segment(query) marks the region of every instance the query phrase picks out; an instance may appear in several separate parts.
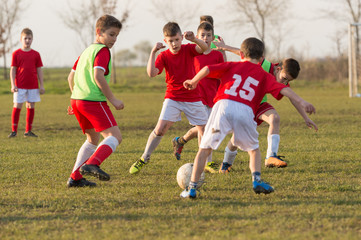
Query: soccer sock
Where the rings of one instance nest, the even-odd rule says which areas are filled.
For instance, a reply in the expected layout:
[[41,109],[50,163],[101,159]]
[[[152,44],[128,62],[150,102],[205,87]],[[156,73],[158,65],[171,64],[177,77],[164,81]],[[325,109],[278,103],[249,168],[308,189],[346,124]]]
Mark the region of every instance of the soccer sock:
[[182,145],[186,144],[187,142],[183,137],[179,137],[181,138],[178,138],[177,142]]
[[104,160],[110,156],[113,151],[115,151],[116,148],[119,144],[118,140],[113,136],[108,136],[100,143],[95,152],[89,159],[86,163],[86,164],[91,165],[95,165],[99,166]]
[[272,156],[277,156],[279,145],[280,139],[280,135],[278,134],[272,134],[267,137],[268,143],[267,153],[266,158],[268,158]]
[[17,132],[19,120],[20,116],[21,108],[15,108],[14,106],[12,113],[12,132]]
[[79,150],[75,164],[73,168],[72,175],[71,173],[70,177],[75,180],[79,180],[83,177],[82,176],[79,171],[79,169],[90,157],[95,151],[97,147],[96,145],[92,144],[87,141],[86,140]]
[[27,108],[26,119],[26,127],[25,132],[27,132],[31,131],[32,127],[32,125],[35,113],[35,109],[33,108]]
[[144,152],[142,156],[142,157],[144,160],[144,162],[148,162],[152,153],[156,148],[159,144],[162,138],[162,136],[157,136],[153,130],[152,132],[149,136]]
[[257,182],[261,181],[261,173],[259,172],[253,172],[252,175],[252,181],[257,181]]
[[233,151],[232,151],[227,147],[229,146],[226,146],[224,156],[224,158],[223,162],[225,162],[231,165],[233,165],[235,158],[237,154],[237,150]]
[[193,189],[192,188],[196,189],[198,184],[197,182],[190,181],[189,185],[189,189]]

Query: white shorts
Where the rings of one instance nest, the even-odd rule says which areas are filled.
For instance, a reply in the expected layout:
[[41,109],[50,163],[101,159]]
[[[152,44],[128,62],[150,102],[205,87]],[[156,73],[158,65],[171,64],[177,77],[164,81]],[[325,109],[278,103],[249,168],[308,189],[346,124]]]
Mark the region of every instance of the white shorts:
[[24,89],[18,88],[18,91],[13,93],[13,103],[17,103],[32,102],[40,102],[40,94],[39,89]]
[[173,122],[181,121],[181,112],[185,112],[184,113],[188,120],[191,125],[196,125],[200,126],[206,124],[208,119],[206,111],[202,102],[201,101],[197,102],[184,102],[176,101],[169,99],[165,99],[163,103],[163,105],[159,120],[165,120]]
[[235,101],[223,99],[219,101],[214,105],[203,135],[200,146],[200,148],[208,148],[217,149],[227,134],[234,133],[231,140],[232,144],[244,151],[248,151],[256,149],[259,147],[258,137],[258,133],[256,129],[257,124],[254,120],[254,114],[252,108],[244,104]]
[[207,115],[207,119],[208,119],[211,113],[212,109],[212,108],[206,105],[204,105],[204,107],[206,111]]

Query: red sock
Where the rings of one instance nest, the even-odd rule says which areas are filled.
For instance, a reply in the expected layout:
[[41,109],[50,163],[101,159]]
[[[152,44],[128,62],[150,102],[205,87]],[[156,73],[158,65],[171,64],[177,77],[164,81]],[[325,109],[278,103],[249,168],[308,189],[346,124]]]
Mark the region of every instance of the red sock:
[[17,132],[18,126],[20,115],[21,108],[15,108],[14,106],[12,113],[12,130],[13,132]]
[[72,173],[71,173],[70,177],[74,180],[79,180],[83,178],[84,177],[80,174],[79,169],[79,167],[77,170]]
[[26,128],[25,132],[27,132],[31,131],[32,127],[33,119],[34,119],[34,115],[35,111],[34,108],[27,108],[26,121]]
[[106,158],[110,156],[110,155],[113,151],[111,147],[105,144],[100,146],[99,146],[96,151],[89,159],[86,163],[86,164],[93,165],[97,165],[99,166]]

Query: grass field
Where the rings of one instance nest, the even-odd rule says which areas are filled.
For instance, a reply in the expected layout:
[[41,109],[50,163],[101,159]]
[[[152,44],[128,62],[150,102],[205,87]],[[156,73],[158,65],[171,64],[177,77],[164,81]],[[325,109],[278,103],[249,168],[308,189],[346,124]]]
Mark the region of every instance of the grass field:
[[[0,239],[301,239],[361,239],[361,212],[360,149],[361,117],[360,98],[348,98],[347,88],[334,83],[310,83],[302,80],[294,84],[294,90],[301,96],[315,105],[318,113],[311,118],[320,126],[318,132],[307,129],[302,119],[287,99],[279,102],[271,100],[281,116],[281,141],[279,154],[287,156],[289,166],[284,169],[262,169],[262,177],[276,189],[271,195],[256,195],[252,190],[250,173],[248,167],[248,154],[239,152],[233,170],[229,175],[206,174],[206,184],[202,187],[200,199],[192,200],[179,199],[180,190],[176,181],[176,174],[179,167],[186,162],[192,162],[197,150],[196,141],[189,142],[184,148],[181,161],[176,161],[172,154],[171,139],[184,133],[189,127],[186,118],[172,127],[152,156],[151,163],[144,167],[139,175],[131,176],[128,172],[129,168],[142,154],[149,134],[156,124],[162,104],[164,82],[142,79],[122,81],[112,86],[117,96],[125,102],[125,110],[113,111],[123,135],[123,141],[115,153],[103,163],[102,168],[112,176],[108,183],[92,179],[99,185],[95,188],[67,189],[66,184],[79,148],[85,140],[74,116],[66,116],[66,109],[69,104],[69,95],[66,88],[66,73],[59,73],[62,80],[53,80],[46,83],[47,94],[42,96],[42,102],[37,104],[33,131],[40,136],[36,139],[26,139],[21,136],[25,123],[25,111],[22,111],[19,128],[19,136],[9,140],[12,98],[8,81],[0,81],[0,101],[2,105],[0,115]],[[267,126],[259,126],[261,152],[265,156]],[[228,137],[214,154],[214,161],[221,162]],[[56,73],[48,72],[48,78]],[[146,88],[142,89],[142,80]]]

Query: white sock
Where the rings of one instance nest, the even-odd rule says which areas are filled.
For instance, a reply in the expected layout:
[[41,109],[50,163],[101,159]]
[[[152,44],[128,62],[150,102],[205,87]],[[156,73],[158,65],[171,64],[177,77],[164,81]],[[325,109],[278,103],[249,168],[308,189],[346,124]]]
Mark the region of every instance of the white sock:
[[152,132],[149,136],[144,152],[142,156],[145,162],[148,162],[152,153],[156,148],[159,144],[162,138],[162,136],[157,136],[152,130]]
[[267,137],[268,142],[268,146],[266,158],[268,158],[272,156],[277,156],[280,140],[280,135],[278,134],[272,134]]
[[113,152],[117,149],[116,148],[119,144],[119,142],[116,137],[112,136],[109,136],[104,139],[103,140],[98,146],[98,148],[103,145],[107,145],[111,148]]
[[83,165],[85,161],[87,161],[90,157],[95,151],[97,147],[97,146],[92,144],[86,140],[79,150],[75,164],[73,170],[73,172]]
[[224,155],[224,159],[223,162],[225,162],[231,165],[233,165],[235,158],[237,154],[237,148],[235,151],[231,151],[228,147],[229,146],[226,146]]

